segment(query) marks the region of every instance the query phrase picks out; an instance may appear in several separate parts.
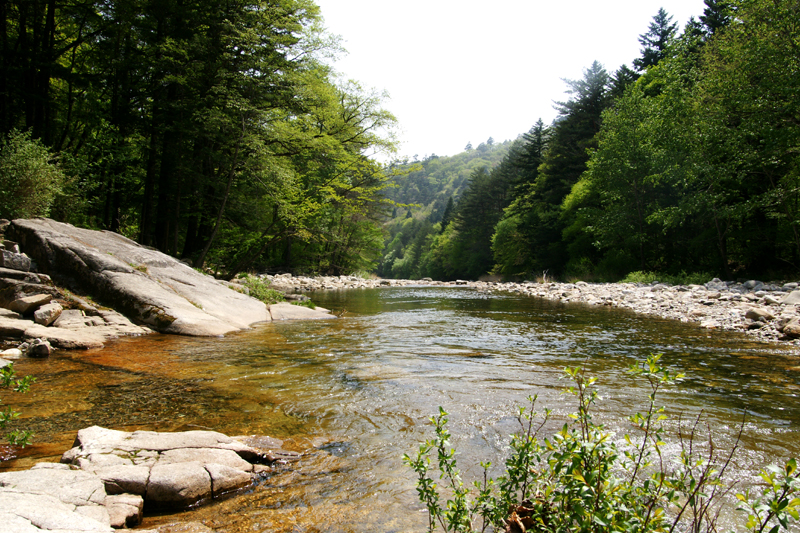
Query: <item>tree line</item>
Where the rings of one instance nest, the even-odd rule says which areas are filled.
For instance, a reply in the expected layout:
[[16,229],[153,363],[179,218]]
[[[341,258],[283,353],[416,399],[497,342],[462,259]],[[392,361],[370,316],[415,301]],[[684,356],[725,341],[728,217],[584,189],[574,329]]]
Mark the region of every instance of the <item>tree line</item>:
[[781,277],[798,273],[800,258],[800,7],[795,0],[707,0],[700,19],[691,19],[680,32],[668,13],[661,8],[640,38],[641,56],[611,73],[595,61],[580,80],[567,81],[568,100],[555,104],[559,114],[550,126],[541,121],[514,142],[500,164],[474,169],[448,220],[429,221],[433,229],[422,238],[406,237],[410,245],[401,248],[389,241],[382,266],[414,253],[415,263],[411,276],[450,279],[496,274],[512,280],[548,276],[615,281],[636,270],[675,276],[698,271],[731,278],[745,276]]
[[383,193],[391,174],[369,156],[394,150],[394,117],[382,107],[383,95],[337,77],[328,63],[340,50],[337,39],[324,32],[318,6],[308,0],[2,0],[0,34],[0,189],[0,217],[46,215],[82,226],[115,231],[200,266],[208,265],[230,276],[252,267],[341,273],[370,268],[380,256],[382,237],[380,225],[391,207]]

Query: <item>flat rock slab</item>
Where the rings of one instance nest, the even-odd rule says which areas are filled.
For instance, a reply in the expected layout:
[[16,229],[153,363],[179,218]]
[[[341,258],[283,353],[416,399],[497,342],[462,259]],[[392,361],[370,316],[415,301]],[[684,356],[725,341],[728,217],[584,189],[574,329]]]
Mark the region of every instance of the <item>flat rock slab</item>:
[[183,508],[204,502],[250,485],[254,475],[263,470],[255,464],[273,463],[282,452],[288,456],[291,452],[266,450],[250,446],[234,438],[213,431],[193,431],[174,433],[160,433],[147,431],[125,432],[93,426],[79,431],[73,448],[62,456],[61,462],[75,466],[101,480],[108,495],[127,493],[142,496],[146,506],[158,508]]
[[11,302],[8,308],[13,311],[17,312],[24,315],[33,313],[37,309],[43,305],[49,303],[52,299],[52,295],[48,294],[35,294],[37,295],[26,296],[18,299]]
[[42,218],[14,220],[7,232],[38,265],[40,270],[56,278],[74,283],[98,300],[120,311],[128,317],[149,325],[160,332],[202,336],[216,336],[246,328],[255,323],[269,321],[270,317],[265,304],[253,298],[229,289],[209,276],[204,275],[166,254],[141,246],[133,241],[113,232],[85,230],[66,224]]
[[0,533],[21,533],[29,531],[55,531],[108,532],[113,531],[108,513],[104,506],[106,495],[102,481],[94,475],[59,464],[49,463],[40,463],[30,470],[0,473]]
[[125,333],[115,328],[94,328],[81,331],[52,327],[46,327],[29,320],[0,317],[0,336],[30,339],[40,338],[47,341],[53,346],[63,349],[80,349],[101,348],[106,340],[118,337],[124,334],[143,334],[148,332],[140,327]]
[[321,308],[313,309],[306,307],[283,302],[269,306],[269,311],[274,321],[300,319],[306,320],[313,319],[332,319],[337,318],[326,310]]
[[[56,533],[110,533],[115,528],[132,527],[140,524],[144,508],[182,509],[252,485],[253,476],[269,468],[252,462],[264,462],[269,458],[259,449],[248,446],[237,439],[245,439],[263,445],[276,446],[281,442],[267,437],[231,437],[211,431],[194,431],[175,433],[140,431],[129,433],[94,426],[79,431],[73,448],[64,454],[61,463],[39,463],[29,470],[0,473],[0,533],[21,533],[49,531]],[[160,527],[147,531],[162,533],[204,533],[212,531],[199,523],[186,523]]]

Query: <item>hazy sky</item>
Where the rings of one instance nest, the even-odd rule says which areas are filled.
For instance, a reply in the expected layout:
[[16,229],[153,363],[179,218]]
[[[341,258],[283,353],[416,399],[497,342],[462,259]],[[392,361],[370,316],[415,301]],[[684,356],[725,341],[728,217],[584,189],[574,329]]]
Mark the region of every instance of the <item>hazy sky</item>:
[[611,73],[640,55],[639,35],[645,32],[652,18],[662,6],[682,28],[691,16],[700,17],[704,8],[703,0],[619,0],[608,2],[593,0],[481,0],[317,0],[329,32],[340,35],[348,52],[333,65],[344,77],[361,82],[365,86],[390,93],[384,107],[393,112],[400,122],[400,155],[452,155],[462,151],[469,141],[475,146],[491,137],[496,141],[510,140],[529,130],[539,117],[549,124],[556,115],[552,101],[566,100],[564,79],[580,79],[583,71],[596,59]]

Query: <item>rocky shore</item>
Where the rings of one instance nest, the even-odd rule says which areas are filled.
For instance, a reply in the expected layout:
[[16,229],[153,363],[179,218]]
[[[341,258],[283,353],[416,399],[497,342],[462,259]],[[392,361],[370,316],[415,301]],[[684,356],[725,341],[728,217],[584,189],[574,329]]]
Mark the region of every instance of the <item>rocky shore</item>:
[[[141,522],[144,510],[179,510],[249,488],[261,476],[279,465],[299,459],[301,454],[281,449],[282,441],[262,436],[231,437],[211,431],[191,431],[175,433],[161,433],[146,431],[126,432],[97,427],[91,427],[78,431],[74,446],[62,456],[60,463],[40,463],[29,470],[0,473],[0,533],[30,533],[48,531],[63,533],[92,532],[110,533],[115,528],[133,527]],[[194,532],[211,531],[201,524],[180,524],[147,531],[151,533]]]
[[312,309],[284,304],[268,306],[256,299],[249,297],[241,287],[216,280],[163,253],[140,245],[116,233],[88,230],[42,218],[0,222],[0,367],[21,356],[46,357],[55,349],[80,349],[101,348],[107,341],[123,336],[136,336],[159,332],[199,336],[217,336],[247,328],[254,324],[275,320],[336,318],[323,309]]
[[415,286],[461,286],[489,292],[508,292],[565,303],[580,303],[588,305],[617,307],[652,316],[696,324],[702,328],[744,332],[761,340],[788,342],[800,346],[800,285],[796,282],[781,284],[750,280],[742,282],[726,282],[715,278],[702,285],[672,285],[656,282],[648,283],[559,283],[463,281],[439,282],[428,279],[410,280],[364,279],[351,276],[327,277],[294,277],[288,274],[267,277],[274,288],[287,292],[307,292],[321,290]]

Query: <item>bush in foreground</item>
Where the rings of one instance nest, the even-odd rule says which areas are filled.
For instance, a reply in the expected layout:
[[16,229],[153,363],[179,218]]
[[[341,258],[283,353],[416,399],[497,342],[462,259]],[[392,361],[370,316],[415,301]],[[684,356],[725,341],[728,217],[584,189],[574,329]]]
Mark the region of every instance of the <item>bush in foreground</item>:
[[[655,407],[659,388],[684,377],[671,374],[659,364],[659,355],[653,355],[645,363],[631,367],[631,373],[647,380],[651,389],[647,410],[629,418],[639,432],[639,436],[624,435],[626,445],[617,445],[611,432],[593,421],[591,410],[598,397],[594,378],[585,377],[582,368],[566,368],[566,374],[573,384],[566,391],[576,397],[578,409],[556,434],[540,440],[538,434],[550,417],[550,411],[535,412],[536,397],[529,397],[530,407],[519,409],[520,432],[512,435],[505,473],[497,479],[488,478],[489,464],[482,463],[485,478],[469,486],[461,480],[447,426],[447,414],[440,406],[439,415],[431,418],[436,436],[421,445],[415,457],[405,455],[404,460],[417,474],[417,493],[428,512],[430,533],[439,528],[446,532],[503,531],[511,533],[540,532],[589,533],[634,532],[716,532],[721,498],[733,490],[723,477],[737,446],[722,455],[711,444],[703,451],[694,443],[697,423],[681,438],[681,455],[673,461],[664,456],[663,408]],[[760,474],[765,487],[759,494],[749,491],[735,494],[747,519],[744,526],[748,531],[776,533],[799,518],[800,499],[795,497],[800,487],[796,463],[793,458],[782,467],[769,467]],[[439,483],[432,478],[432,454],[439,469]]]
[[38,216],[47,216],[56,197],[60,193],[66,178],[48,150],[41,142],[31,139],[29,133],[24,133],[14,130],[5,138],[0,140],[0,218],[28,218]]
[[[27,392],[30,386],[36,380],[31,376],[26,376],[17,380],[13,365],[10,364],[0,369],[0,390],[5,389],[10,389],[14,392],[19,393],[23,393]],[[6,438],[10,444],[24,447],[28,444],[32,435],[29,431],[15,430],[6,434]],[[19,413],[8,407],[0,411],[0,431],[5,431],[9,423],[19,416]]]

